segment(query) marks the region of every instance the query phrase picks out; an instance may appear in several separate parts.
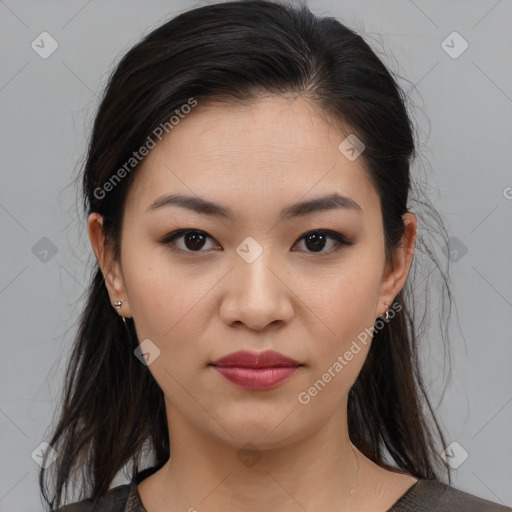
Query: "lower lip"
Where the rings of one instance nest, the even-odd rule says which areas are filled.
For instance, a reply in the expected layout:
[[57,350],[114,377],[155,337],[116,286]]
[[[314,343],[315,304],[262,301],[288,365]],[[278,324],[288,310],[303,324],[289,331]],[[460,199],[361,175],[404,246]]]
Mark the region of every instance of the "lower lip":
[[213,366],[215,370],[219,372],[222,376],[231,382],[246,389],[255,390],[261,390],[273,388],[292,376],[298,369],[298,367],[274,367],[254,369],[255,368],[235,367],[225,367]]

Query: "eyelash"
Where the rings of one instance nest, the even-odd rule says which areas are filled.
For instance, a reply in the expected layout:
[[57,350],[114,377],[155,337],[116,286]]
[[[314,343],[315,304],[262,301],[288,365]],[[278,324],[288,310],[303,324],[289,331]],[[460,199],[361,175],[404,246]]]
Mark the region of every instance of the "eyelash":
[[[315,234],[322,234],[327,236],[327,237],[335,240],[339,246],[336,248],[325,252],[319,251],[321,252],[306,251],[308,254],[321,256],[338,252],[345,246],[352,246],[355,242],[349,240],[337,232],[329,230],[313,230],[305,233],[298,239],[296,243],[305,239],[308,235]],[[213,238],[205,232],[197,229],[180,229],[168,234],[162,239],[159,241],[164,245],[169,246],[178,238],[190,233],[202,234],[213,240]],[[195,251],[171,248],[172,251],[190,254],[198,254],[208,251],[201,250]]]

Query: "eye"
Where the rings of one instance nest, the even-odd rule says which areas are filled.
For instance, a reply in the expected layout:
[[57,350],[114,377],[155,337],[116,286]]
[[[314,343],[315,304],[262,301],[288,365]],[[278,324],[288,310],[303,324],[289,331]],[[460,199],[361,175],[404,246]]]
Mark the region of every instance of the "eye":
[[[315,230],[304,234],[295,244],[303,241],[308,250],[307,252],[323,254],[339,251],[344,246],[349,246],[354,245],[354,242],[349,240],[339,233],[328,230]],[[204,252],[205,243],[208,239],[213,240],[208,234],[200,230],[184,229],[180,229],[165,236],[160,242],[165,245],[171,246],[171,250],[178,252],[193,253]],[[334,249],[327,251],[323,251],[329,239],[334,241]],[[182,243],[180,244],[176,243],[179,239]]]
[[[311,231],[303,235],[298,241],[299,242],[304,241],[304,243],[307,248],[313,250],[310,252],[324,254],[339,251],[344,246],[349,246],[354,245],[354,242],[350,241],[340,234],[336,232],[328,230],[314,230],[316,231]],[[322,251],[325,246],[328,239],[334,240],[335,244],[335,248],[328,251]]]
[[161,241],[162,244],[175,246],[175,240],[182,239],[184,244],[176,249],[171,247],[172,250],[187,252],[206,252],[199,250],[204,247],[204,243],[207,238],[212,239],[209,235],[204,232],[199,230],[182,229],[173,232],[165,236]]

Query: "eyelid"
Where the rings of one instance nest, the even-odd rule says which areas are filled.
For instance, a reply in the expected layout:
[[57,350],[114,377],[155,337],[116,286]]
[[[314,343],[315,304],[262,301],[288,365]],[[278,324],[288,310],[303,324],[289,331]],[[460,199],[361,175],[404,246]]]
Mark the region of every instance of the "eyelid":
[[[310,251],[292,251],[295,252],[305,252],[309,255],[324,256],[335,253],[342,249],[345,246],[351,246],[355,244],[354,240],[347,237],[336,231],[319,228],[315,229],[309,230],[301,235],[294,244],[294,246],[301,241],[307,236],[311,234],[322,234],[327,236],[328,238],[333,239],[337,242],[338,247],[329,251],[315,253]],[[174,240],[187,233],[198,233],[204,235],[208,238],[217,241],[205,231],[195,228],[182,228],[169,233],[159,240],[160,243],[164,245],[170,245]],[[195,251],[176,249],[170,249],[176,252],[187,254],[198,254],[210,252],[201,250]]]
[[[206,232],[202,230],[194,228],[182,228],[169,233],[159,240],[160,244],[167,245],[171,243],[177,238],[187,233],[198,233],[204,235],[208,238],[215,240],[213,237]],[[184,251],[177,249],[177,251],[181,252],[196,253],[207,252],[205,251]]]

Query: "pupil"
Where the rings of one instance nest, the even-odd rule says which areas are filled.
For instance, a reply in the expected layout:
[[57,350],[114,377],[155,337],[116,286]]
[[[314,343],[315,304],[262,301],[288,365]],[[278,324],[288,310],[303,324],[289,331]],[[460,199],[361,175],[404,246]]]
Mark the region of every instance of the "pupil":
[[307,244],[313,241],[313,250],[321,250],[323,247],[325,243],[325,238],[326,238],[324,234],[311,234],[306,237],[306,246]]
[[[204,237],[203,235],[199,233],[191,232],[186,235],[185,238],[187,248],[192,249],[200,249],[204,243]],[[197,247],[193,246],[196,244],[200,245]],[[191,240],[191,244],[189,243]]]

